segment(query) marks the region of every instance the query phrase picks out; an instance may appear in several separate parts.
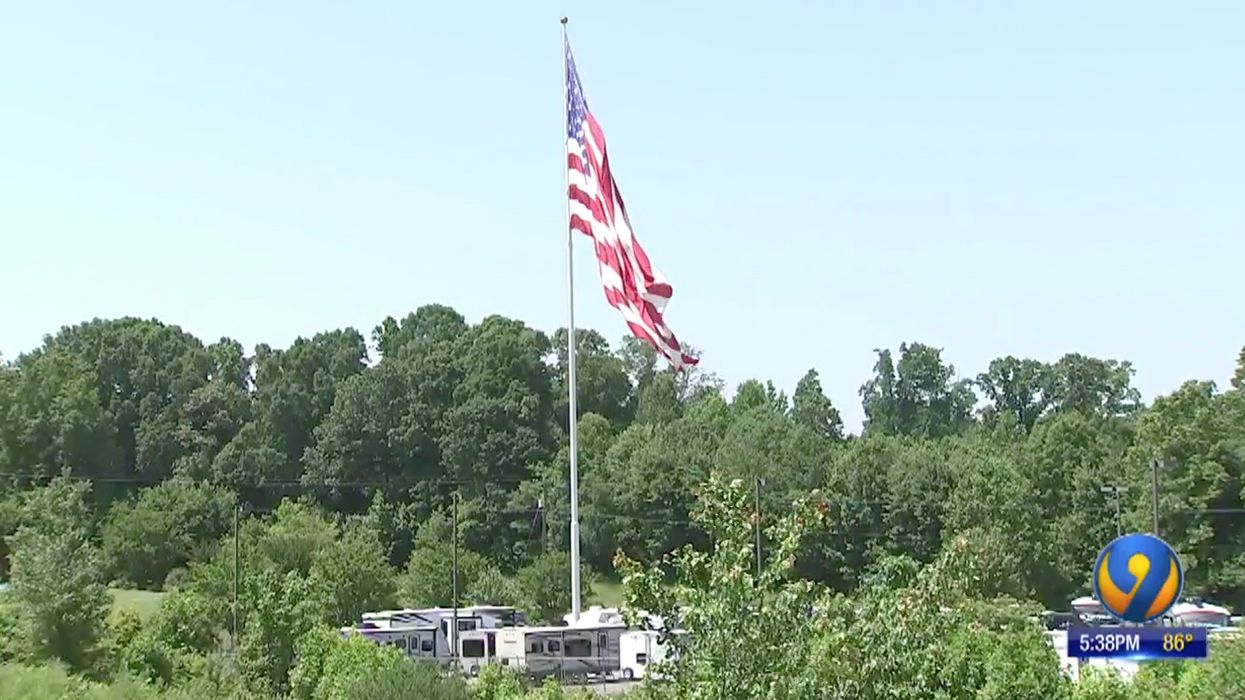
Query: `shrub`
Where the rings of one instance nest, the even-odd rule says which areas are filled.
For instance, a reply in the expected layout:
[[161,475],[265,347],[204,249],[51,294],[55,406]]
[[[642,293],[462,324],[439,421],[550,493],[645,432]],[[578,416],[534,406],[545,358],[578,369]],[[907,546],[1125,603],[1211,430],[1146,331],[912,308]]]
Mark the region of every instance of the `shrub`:
[[12,608],[17,635],[12,644],[19,655],[37,659],[54,659],[63,661],[76,669],[87,669],[94,663],[96,648],[109,607],[109,598],[103,585],[98,555],[91,543],[84,522],[88,510],[85,504],[87,488],[59,478],[47,487],[32,494],[27,503],[26,522],[13,537],[12,574]]
[[230,492],[218,488],[175,481],[166,481],[156,486],[143,490],[135,500],[119,503],[112,508],[102,528],[102,549],[110,576],[137,587],[153,589],[166,584],[172,570],[186,566],[196,550],[218,539],[231,527],[234,498]]
[[421,700],[468,700],[473,696],[465,682],[459,677],[445,675],[436,665],[424,662],[402,662],[385,668],[376,674],[361,679],[349,687],[340,697],[344,700],[405,700],[417,698]]

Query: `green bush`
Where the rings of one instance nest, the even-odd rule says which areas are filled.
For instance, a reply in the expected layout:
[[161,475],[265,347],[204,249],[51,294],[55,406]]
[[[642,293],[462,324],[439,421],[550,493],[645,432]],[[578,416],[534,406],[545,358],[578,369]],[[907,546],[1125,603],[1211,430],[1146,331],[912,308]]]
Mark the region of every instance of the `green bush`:
[[[540,556],[517,572],[516,579],[529,615],[533,621],[554,624],[560,623],[571,607],[570,558],[566,552],[550,552]],[[581,585],[584,590],[590,590],[596,575],[585,565],[581,565]]]
[[31,494],[27,501],[23,524],[12,538],[12,589],[5,594],[12,597],[13,635],[9,642],[15,655],[28,658],[61,660],[76,669],[87,669],[95,663],[98,643],[109,607],[109,597],[103,584],[98,553],[91,543],[86,523],[88,511],[85,501],[89,489],[83,484],[57,479],[50,485]]
[[473,697],[466,683],[460,678],[446,675],[433,663],[404,661],[385,668],[377,673],[360,679],[345,689],[344,693],[338,697],[347,700],[467,700]]
[[135,500],[116,504],[109,513],[101,532],[103,554],[110,576],[134,587],[154,589],[164,585],[173,570],[186,566],[196,551],[215,542],[231,528],[234,497],[230,492],[219,488],[175,481],[166,481],[156,486],[143,490]]
[[[454,555],[448,520],[442,513],[435,513],[419,528],[407,568],[400,578],[398,586],[398,601],[402,606],[419,607],[447,606],[453,603],[454,580],[451,573]],[[458,573],[458,594],[464,597],[487,564],[480,554],[464,548],[460,545],[457,555]]]
[[79,678],[71,676],[60,666],[50,665],[31,667],[7,663],[0,665],[0,700],[77,700],[82,697],[87,687],[87,683]]

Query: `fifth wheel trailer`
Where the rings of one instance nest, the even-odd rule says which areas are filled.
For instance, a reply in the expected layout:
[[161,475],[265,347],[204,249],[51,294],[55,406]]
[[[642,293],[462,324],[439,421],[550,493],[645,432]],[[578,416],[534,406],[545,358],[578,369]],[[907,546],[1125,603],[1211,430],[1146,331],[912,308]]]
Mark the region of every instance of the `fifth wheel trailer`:
[[620,671],[619,640],[627,628],[621,624],[604,625],[589,625],[498,629],[496,633],[496,658],[499,663],[537,678],[552,676],[567,677],[608,676]]
[[667,657],[666,645],[660,642],[660,633],[654,630],[634,630],[625,632],[620,637],[620,668],[622,677],[627,680],[642,678],[646,677],[648,667],[659,662],[664,661]]

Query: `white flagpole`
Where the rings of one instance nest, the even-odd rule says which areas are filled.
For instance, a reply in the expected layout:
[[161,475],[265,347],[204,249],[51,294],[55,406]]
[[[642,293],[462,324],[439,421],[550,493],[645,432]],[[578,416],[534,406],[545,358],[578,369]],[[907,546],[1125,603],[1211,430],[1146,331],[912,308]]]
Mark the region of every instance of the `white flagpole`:
[[574,318],[573,232],[570,227],[569,172],[567,164],[566,149],[569,127],[568,100],[569,80],[566,55],[568,44],[566,29],[568,18],[564,16],[559,19],[562,27],[564,78],[562,108],[564,117],[562,166],[566,182],[563,198],[566,203],[568,305],[569,312],[568,331],[568,355],[567,376],[569,399],[568,424],[569,433],[570,489],[570,536],[572,619],[578,622],[581,611],[580,546],[578,511],[577,464],[577,433],[576,338]]

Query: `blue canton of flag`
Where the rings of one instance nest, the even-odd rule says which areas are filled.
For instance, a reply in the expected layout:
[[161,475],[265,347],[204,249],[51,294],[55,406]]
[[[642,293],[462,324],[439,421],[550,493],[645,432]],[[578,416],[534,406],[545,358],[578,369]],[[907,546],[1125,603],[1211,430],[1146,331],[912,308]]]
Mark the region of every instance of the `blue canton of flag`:
[[591,172],[584,133],[584,123],[588,110],[570,46],[568,42],[564,42],[565,53],[567,88],[567,115],[568,139],[572,139],[579,143],[582,151],[581,153],[587,174],[591,175]]

